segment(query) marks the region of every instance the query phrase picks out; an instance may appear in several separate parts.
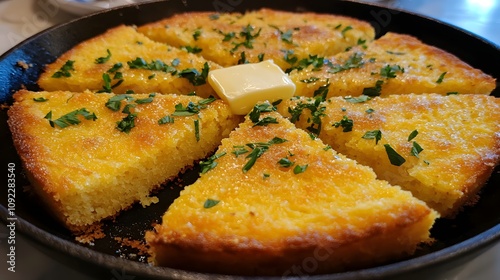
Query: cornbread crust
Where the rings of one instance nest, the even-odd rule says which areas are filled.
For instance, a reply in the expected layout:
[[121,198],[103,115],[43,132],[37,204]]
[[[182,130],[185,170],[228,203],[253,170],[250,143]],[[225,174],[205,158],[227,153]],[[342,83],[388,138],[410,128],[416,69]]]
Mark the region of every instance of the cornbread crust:
[[[462,94],[489,94],[496,88],[496,80],[492,77],[478,69],[472,67],[453,55],[438,48],[423,43],[416,38],[408,35],[393,33],[389,33],[365,46],[357,46],[346,52],[333,56],[328,60],[334,65],[345,65],[356,53],[361,54],[362,60],[361,66],[331,74],[332,68],[326,65],[318,69],[311,66],[301,71],[297,70],[290,73],[290,77],[297,86],[296,95],[313,97],[315,91],[328,84],[328,97],[339,96],[360,96],[365,88],[371,88],[376,86],[377,81],[382,81],[380,93],[383,97],[391,94],[428,93],[436,93],[445,95],[450,92],[458,92]],[[395,77],[389,78],[381,74],[382,69],[387,66],[394,67],[393,73]],[[306,82],[312,78],[318,79],[313,82]],[[440,81],[440,75],[444,75]]]
[[[229,13],[215,14],[211,12],[194,12],[177,14],[163,20],[139,27],[138,31],[156,41],[163,42],[179,48],[187,46],[201,48],[199,55],[226,67],[243,63],[242,61],[255,62],[271,59],[284,70],[292,67],[291,60],[296,57],[295,65],[301,60],[316,55],[320,57],[333,55],[343,51],[349,47],[355,46],[360,40],[368,42],[374,39],[374,29],[369,23],[349,17],[328,14],[288,12],[268,9],[261,9],[244,13]],[[288,52],[289,61],[285,60],[286,52]],[[249,25],[251,30],[246,29]],[[263,54],[263,58],[258,57]]]
[[[201,74],[205,61],[211,69],[221,68],[217,64],[190,53],[162,43],[155,42],[138,32],[132,27],[122,25],[111,29],[101,35],[92,38],[77,45],[61,56],[54,62],[46,66],[45,72],[41,74],[38,83],[43,90],[50,91],[59,91],[57,90],[80,92],[85,90],[100,91],[105,86],[103,74],[109,74],[113,93],[121,94],[131,90],[137,93],[146,93],[155,92],[169,94],[173,93],[180,94],[188,94],[194,91],[200,97],[216,96],[215,92],[207,83],[197,86],[193,85],[189,80],[178,75],[182,70],[194,69]],[[167,65],[172,66],[178,59],[178,65],[173,66],[177,73],[168,73],[164,71],[140,68],[134,70],[127,64],[141,57],[147,64],[158,60]],[[74,61],[73,66],[74,70],[69,70],[70,77],[62,77],[56,78],[52,77],[69,60]],[[108,57],[107,49],[111,55],[105,63],[96,63],[96,59]],[[115,71],[109,71],[116,63],[121,63],[122,67]],[[117,72],[121,72],[123,77],[114,79]],[[119,80],[123,80],[120,85]]]
[[[215,168],[202,175],[195,183],[185,188],[164,215],[162,224],[156,226],[154,231],[147,232],[145,237],[156,265],[206,272],[245,275],[292,275],[298,273],[293,268],[298,266],[303,273],[312,274],[328,273],[375,265],[413,253],[419,243],[430,241],[429,230],[438,214],[407,192],[376,179],[372,170],[328,148],[318,139],[314,140],[304,131],[299,129],[278,114],[273,112],[261,116],[276,118],[279,123],[266,126],[255,126],[248,118],[224,140],[215,155],[227,153],[217,159]],[[271,145],[245,174],[241,169],[248,160],[247,154],[236,156],[233,152],[235,148],[248,143],[265,143],[276,137],[287,139],[284,143]],[[286,156],[297,165],[309,165],[303,173],[294,174],[293,167],[282,167],[277,162]],[[211,208],[203,207],[207,199],[214,199],[220,202]],[[304,265],[307,260],[313,260],[317,265],[316,270]]]
[[[76,93],[68,92],[31,92],[22,90],[14,94],[15,101],[8,113],[8,124],[12,132],[14,143],[35,192],[39,194],[49,210],[68,228],[75,231],[106,218],[114,216],[138,201],[144,206],[157,201],[157,197],[149,197],[151,191],[175,176],[186,167],[205,157],[217,147],[221,140],[241,121],[240,117],[232,115],[228,106],[219,100],[209,104],[196,115],[181,117],[174,117],[174,123],[159,125],[158,120],[173,113],[176,105],[182,103],[184,107],[189,102],[197,102],[203,99],[195,96],[173,95],[156,95],[151,103],[138,104],[133,101],[122,101],[120,110],[115,112],[104,105],[114,94],[95,94],[91,92]],[[81,123],[63,128],[50,126],[48,120],[43,117],[52,110],[53,121],[65,114],[84,107],[98,118],[94,121],[79,117]],[[126,103],[136,105],[129,110],[137,114],[134,127],[127,133],[117,130],[117,123],[128,115],[121,112]],[[199,121],[199,141],[196,140],[195,120]],[[135,100],[148,98],[149,95],[133,94]],[[49,99],[45,102],[36,102],[32,99],[42,97]]]
[[[322,126],[319,137],[335,149],[362,164],[372,167],[380,179],[386,180],[407,190],[411,191],[414,196],[424,201],[432,208],[438,211],[442,217],[453,217],[466,204],[475,203],[479,191],[500,161],[500,99],[485,95],[456,95],[444,96],[436,94],[425,94],[421,95],[410,94],[390,96],[383,98],[378,97],[363,103],[352,103],[341,97],[333,97],[317,107],[324,107],[321,118]],[[311,99],[303,98],[285,101],[277,109],[286,116],[290,118],[289,108],[296,108],[297,104],[315,102]],[[390,163],[384,144],[388,144],[407,161],[400,166],[396,166]],[[310,110],[305,109],[296,123],[297,127],[305,129],[310,126]],[[332,126],[344,117],[353,121],[352,131],[344,133],[342,127]],[[362,139],[367,131],[381,130],[381,140],[376,144],[376,139]],[[412,156],[411,151],[415,141],[423,149],[417,156]],[[414,129],[418,131],[418,135],[412,140],[407,140]]]

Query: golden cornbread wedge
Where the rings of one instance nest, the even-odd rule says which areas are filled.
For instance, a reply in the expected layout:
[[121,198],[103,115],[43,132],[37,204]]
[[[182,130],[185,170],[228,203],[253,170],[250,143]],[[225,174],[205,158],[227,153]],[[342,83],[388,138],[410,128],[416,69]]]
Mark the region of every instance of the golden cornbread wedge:
[[[185,188],[163,216],[162,224],[145,235],[156,265],[206,272],[247,275],[279,275],[283,276],[328,273],[376,265],[413,253],[419,243],[430,241],[429,230],[438,214],[408,192],[377,179],[371,168],[360,165],[331,149],[318,139],[313,140],[308,133],[296,127],[276,112],[261,114],[257,122],[248,118],[224,140],[215,155],[201,166],[205,172],[195,183]],[[314,261],[315,266],[312,270],[306,260]],[[269,123],[263,127],[257,123]]]
[[412,192],[414,196],[424,201],[444,217],[453,217],[465,204],[476,202],[478,192],[485,183],[500,160],[500,99],[486,95],[456,95],[444,96],[436,94],[409,95],[395,95],[384,98],[377,97],[362,103],[353,103],[361,100],[354,98],[334,97],[322,103],[316,103],[313,99],[304,97],[281,103],[278,110],[292,119],[298,127],[318,133],[321,139],[338,151],[362,164],[372,167],[380,178]]
[[[14,143],[33,188],[46,204],[48,209],[69,229],[77,231],[102,219],[112,217],[138,201],[144,206],[158,200],[149,196],[151,191],[175,176],[181,171],[214,150],[239,122],[241,118],[231,114],[229,107],[220,100],[207,104],[207,100],[194,96],[157,94],[153,95],[140,94],[132,95],[96,94],[88,91],[83,93],[63,92],[32,92],[21,90],[14,95],[15,102],[8,112],[8,124],[11,130]],[[189,116],[173,116],[178,104],[186,107],[191,101],[200,112]],[[158,123],[165,116],[172,116],[173,122]]]
[[329,58],[322,67],[309,66],[302,70],[297,70],[290,73],[290,77],[297,86],[296,95],[307,96],[311,97],[323,93],[327,90],[327,97],[340,96],[357,96],[364,94],[372,96],[396,94],[421,93],[436,93],[444,95],[451,92],[457,92],[463,94],[490,94],[496,87],[495,79],[478,69],[472,67],[453,55],[435,47],[423,43],[412,36],[394,33],[389,33],[376,40],[363,46],[357,46],[348,51]]
[[374,39],[374,29],[369,23],[356,19],[343,16],[313,13],[297,13],[267,9],[256,10],[245,13],[226,13],[216,14],[212,12],[202,12],[177,14],[169,18],[139,27],[138,31],[154,40],[172,45],[180,48],[184,47],[193,50],[205,58],[224,66],[228,66],[271,59],[284,70],[309,63],[320,63],[322,59],[318,62],[318,57],[333,55],[361,42],[368,42]]
[[221,67],[202,58],[165,44],[154,42],[131,27],[125,26],[119,26],[109,30],[103,34],[83,42],[74,47],[60,57],[53,63],[46,66],[45,72],[41,74],[38,83],[43,90],[50,91],[56,91],[60,90],[80,92],[86,90],[110,92],[119,94],[132,91],[136,93],[147,93],[154,92],[170,94],[188,94],[194,92],[198,95],[205,98],[216,94],[213,90],[205,81],[209,69],[216,69]]

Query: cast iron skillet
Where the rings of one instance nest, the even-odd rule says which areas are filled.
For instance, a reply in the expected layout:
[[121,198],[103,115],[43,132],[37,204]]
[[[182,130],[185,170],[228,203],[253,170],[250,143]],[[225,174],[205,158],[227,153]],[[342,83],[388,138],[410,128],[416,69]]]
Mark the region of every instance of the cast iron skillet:
[[[442,48],[454,54],[473,66],[495,77],[500,79],[500,52],[497,46],[462,30],[431,19],[405,12],[382,7],[346,1],[284,0],[265,1],[261,0],[219,0],[209,1],[171,0],[129,6],[95,14],[50,29],[34,36],[15,47],[0,57],[0,103],[11,104],[11,94],[22,87],[37,91],[36,81],[44,66],[78,43],[95,36],[118,24],[140,25],[166,17],[178,12],[209,10],[219,12],[242,11],[266,7],[284,10],[309,11],[347,15],[370,22],[376,29],[377,38],[389,31],[414,35],[426,43]],[[23,189],[29,184],[24,177],[20,161],[15,151],[6,122],[7,117],[6,110],[0,110],[0,163],[6,169],[9,163],[15,163],[16,185],[16,230],[25,235],[46,253],[64,263],[90,273],[96,278],[110,279],[118,275],[125,275],[126,279],[153,278],[206,278],[233,279],[238,277],[219,275],[210,275],[159,267],[152,267],[132,248],[120,245],[114,237],[142,240],[145,230],[150,230],[152,222],[158,222],[170,203],[177,197],[183,186],[192,183],[199,173],[196,167],[181,176],[179,181],[170,183],[158,195],[161,202],[146,208],[136,206],[120,215],[114,222],[104,222],[105,238],[96,241],[93,246],[83,245],[74,241],[74,237],[50,217],[36,199]],[[500,188],[500,171],[498,167],[482,192],[480,201],[473,207],[468,208],[453,220],[438,220],[431,233],[437,241],[431,246],[420,249],[412,258],[395,263],[356,271],[310,277],[317,279],[357,279],[426,277],[434,272],[459,265],[477,255],[500,239]],[[7,199],[2,194],[0,204],[0,218],[5,223],[9,217]],[[18,65],[19,60],[31,65],[27,70]],[[498,87],[492,95],[500,96]],[[2,175],[2,182],[7,182],[6,175]]]

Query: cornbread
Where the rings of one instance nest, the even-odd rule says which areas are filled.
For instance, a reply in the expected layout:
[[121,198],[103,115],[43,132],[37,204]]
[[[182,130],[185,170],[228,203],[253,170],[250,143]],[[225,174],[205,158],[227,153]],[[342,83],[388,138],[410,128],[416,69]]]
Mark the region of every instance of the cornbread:
[[[429,241],[429,230],[437,215],[422,202],[408,192],[377,179],[369,167],[362,166],[329,148],[318,139],[313,140],[308,133],[299,129],[275,112],[262,113],[257,123],[249,117],[223,141],[218,150],[206,166],[210,166],[195,183],[185,188],[163,216],[163,222],[152,231],[146,233],[146,240],[157,265],[207,272],[246,275],[277,275],[288,276],[297,273],[294,267],[311,274],[327,273],[375,265],[413,253],[419,243]],[[315,271],[303,266],[305,259],[314,259],[317,264]],[[265,126],[256,124],[270,118],[278,121]],[[247,166],[258,153],[252,168]]]
[[[46,204],[48,209],[68,228],[75,231],[106,218],[114,216],[138,201],[144,206],[157,201],[157,197],[150,197],[151,191],[175,176],[185,168],[212,152],[240,121],[240,117],[231,114],[228,106],[219,100],[209,103],[196,96],[158,94],[154,95],[141,94],[120,96],[106,93],[96,94],[88,91],[80,93],[66,92],[31,92],[22,90],[14,94],[15,101],[8,113],[8,122],[15,146],[34,189]],[[188,106],[191,102],[200,110],[197,114],[176,117],[177,105]],[[158,123],[167,116],[173,117],[173,122]]]
[[187,94],[194,92],[198,95],[205,98],[216,93],[205,81],[209,69],[216,69],[220,66],[188,52],[160,43],[154,42],[131,27],[125,26],[119,26],[109,30],[103,34],[80,43],[61,56],[53,63],[46,66],[45,72],[41,74],[38,83],[43,90],[50,91],[56,91],[60,90],[80,92],[86,90],[110,92],[119,94],[128,92],[143,93],[155,92],[168,94],[172,93]]
[[323,63],[321,57],[336,54],[361,42],[368,42],[374,39],[374,29],[369,23],[349,17],[314,13],[297,13],[265,9],[250,11],[243,14],[237,13],[194,12],[177,14],[165,19],[139,27],[138,31],[156,41],[163,42],[176,47],[190,49],[207,59],[215,62],[223,66],[228,66],[271,59],[284,70],[309,64]]
[[364,94],[372,96],[396,94],[421,93],[436,93],[444,95],[451,92],[465,94],[490,94],[496,86],[495,79],[478,69],[472,67],[453,55],[435,47],[423,43],[416,38],[408,35],[393,33],[389,33],[370,43],[354,47],[348,51],[329,58],[322,67],[309,66],[302,70],[296,70],[290,73],[290,77],[297,86],[297,95],[307,96],[311,97],[326,92],[328,97],[339,96],[357,96]]
[[[383,98],[377,97],[364,102],[351,98],[335,97],[321,103],[316,103],[313,99],[304,97],[286,101],[279,105],[279,112],[291,117],[298,127],[319,133],[319,138],[340,152],[362,164],[372,167],[379,178],[410,191],[416,197],[424,201],[444,217],[451,217],[458,212],[464,204],[475,202],[477,193],[485,183],[500,160],[500,99],[486,95],[456,95],[444,96],[436,94],[409,95],[394,95]],[[392,153],[391,148],[400,156]],[[313,111],[315,117],[310,117]]]

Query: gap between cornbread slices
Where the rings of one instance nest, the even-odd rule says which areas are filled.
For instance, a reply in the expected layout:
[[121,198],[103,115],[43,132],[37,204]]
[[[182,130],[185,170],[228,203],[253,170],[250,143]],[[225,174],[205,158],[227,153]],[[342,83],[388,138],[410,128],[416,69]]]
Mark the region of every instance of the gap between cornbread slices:
[[317,95],[336,96],[358,96],[362,94],[373,96],[394,94],[425,93],[436,93],[444,95],[450,93],[473,94],[490,94],[497,86],[494,78],[478,69],[472,67],[452,54],[433,46],[427,45],[416,38],[408,35],[393,33],[388,33],[378,39],[361,46],[356,46],[348,51],[329,57],[325,57],[324,65],[312,65],[291,72],[290,77],[297,86],[297,95],[312,97]]
[[453,217],[466,203],[474,203],[477,199],[477,193],[486,182],[500,161],[500,99],[493,96],[468,94],[444,96],[436,94],[408,95],[394,95],[382,98],[378,97],[372,99],[348,97],[333,97],[324,102],[318,102],[312,98],[295,98],[283,102],[278,109],[280,113],[289,118],[300,128],[315,132],[325,142],[341,153],[365,165],[372,167],[379,177],[412,192],[414,196],[424,201],[444,217]]
[[310,63],[318,63],[318,58],[333,55],[343,51],[347,48],[373,40],[375,33],[373,27],[367,22],[344,16],[305,12],[290,12],[267,9],[262,9],[243,13],[190,12],[177,14],[165,19],[139,27],[138,31],[154,40],[190,50],[225,67],[249,62],[253,63],[269,59],[274,60],[283,70]]
[[[163,216],[162,223],[145,235],[156,265],[206,272],[246,275],[293,275],[292,267],[301,265],[304,259],[321,255],[314,274],[328,273],[371,266],[412,254],[420,243],[430,241],[429,231],[438,214],[409,193],[376,178],[372,170],[355,162],[336,152],[320,140],[312,138],[308,133],[296,127],[276,112],[258,114],[254,110],[239,127],[223,140],[217,152],[201,166],[203,173],[195,183],[185,188]],[[272,107],[268,103],[257,105],[261,112]],[[263,120],[276,120],[265,125]]]
[[210,154],[242,119],[232,114],[228,106],[220,100],[204,99],[195,96],[151,94],[124,95],[66,92],[31,92],[22,90],[13,95],[15,101],[8,112],[8,123],[11,130],[14,143],[33,188],[40,196],[54,215],[69,229],[77,231],[103,219],[111,217],[138,201],[145,206],[158,199],[149,196],[152,190],[174,177],[182,170]]
[[206,83],[206,77],[210,69],[221,68],[217,64],[190,53],[162,43],[155,42],[138,32],[132,27],[122,25],[111,29],[100,35],[85,41],[72,48],[61,56],[54,62],[46,66],[45,72],[41,74],[38,83],[43,90],[50,91],[56,91],[60,90],[78,92],[86,90],[112,92],[117,94],[131,92],[144,93],[155,92],[169,94],[188,94],[194,92],[198,95],[205,98],[215,94],[211,87]]

